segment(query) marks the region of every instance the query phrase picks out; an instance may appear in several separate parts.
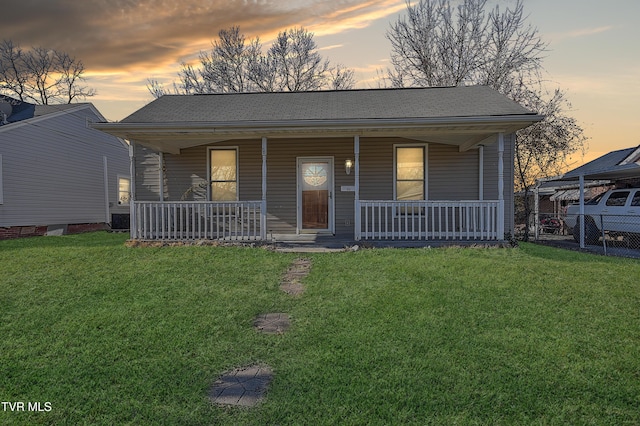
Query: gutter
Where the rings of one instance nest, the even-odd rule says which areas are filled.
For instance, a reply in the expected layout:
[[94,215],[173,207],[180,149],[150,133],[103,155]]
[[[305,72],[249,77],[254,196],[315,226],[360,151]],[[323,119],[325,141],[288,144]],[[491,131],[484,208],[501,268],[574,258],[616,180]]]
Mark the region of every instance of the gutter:
[[334,130],[350,130],[354,128],[379,129],[415,128],[454,125],[463,125],[478,126],[490,124],[499,125],[508,124],[512,125],[529,124],[540,121],[545,117],[541,115],[527,114],[525,115],[465,117],[421,118],[375,119],[291,120],[265,121],[203,122],[184,122],[130,123],[123,122],[109,123],[91,123],[92,128],[114,134],[128,132],[163,133],[174,132],[187,134],[192,133],[205,132],[209,133],[262,132],[267,131],[271,132],[284,131],[295,129],[303,129],[310,131],[330,128]]

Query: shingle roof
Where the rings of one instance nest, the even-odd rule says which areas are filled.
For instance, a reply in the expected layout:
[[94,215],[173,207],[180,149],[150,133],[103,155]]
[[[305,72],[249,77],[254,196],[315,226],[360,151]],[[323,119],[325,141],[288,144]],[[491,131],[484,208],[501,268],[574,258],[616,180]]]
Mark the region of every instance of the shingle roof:
[[166,95],[154,101],[122,120],[123,123],[224,122],[331,120],[429,118],[525,115],[533,113],[486,86],[470,86],[466,87],[386,89],[302,92],[250,93],[195,95]]
[[66,104],[44,105],[36,105],[35,110],[34,117],[40,116],[53,113],[75,108],[82,105],[89,105],[89,103],[74,103],[70,104]]
[[6,104],[5,109],[8,104],[8,111],[10,111],[7,118],[8,123],[12,123],[22,121],[28,119],[75,108],[81,105],[91,105],[87,103],[61,104],[49,105],[37,105],[15,99],[5,95],[0,95],[0,103]]

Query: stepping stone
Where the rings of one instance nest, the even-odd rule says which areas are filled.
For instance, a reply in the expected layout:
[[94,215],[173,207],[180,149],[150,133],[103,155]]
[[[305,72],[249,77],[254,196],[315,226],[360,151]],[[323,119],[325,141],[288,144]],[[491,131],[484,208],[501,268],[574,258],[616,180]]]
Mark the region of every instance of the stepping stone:
[[290,326],[290,318],[288,314],[284,313],[268,313],[259,315],[254,321],[253,326],[259,331],[269,334],[281,334],[288,330]]
[[311,260],[302,258],[295,259],[283,277],[280,287],[280,289],[288,294],[296,296],[302,294],[304,291],[304,287],[300,281],[309,274],[311,266]]
[[235,369],[225,373],[218,378],[210,390],[209,397],[215,404],[247,407],[252,407],[256,405],[262,400],[273,377],[273,373],[270,367],[266,365],[254,365]]
[[301,283],[293,282],[295,283],[286,282],[288,283],[283,283],[280,285],[280,289],[286,293],[293,296],[298,296],[304,293],[304,287]]

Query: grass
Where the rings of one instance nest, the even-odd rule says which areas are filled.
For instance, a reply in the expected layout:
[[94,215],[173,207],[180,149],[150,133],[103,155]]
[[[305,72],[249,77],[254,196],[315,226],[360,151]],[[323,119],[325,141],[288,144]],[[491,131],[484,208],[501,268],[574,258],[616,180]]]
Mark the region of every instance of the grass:
[[[640,424],[640,261],[607,258],[527,244],[517,249],[392,249],[310,255],[314,263],[303,296],[295,299],[278,290],[281,276],[296,255],[271,252],[260,248],[204,247],[126,248],[123,235],[98,233],[73,236],[33,238],[0,242],[0,401],[51,402],[50,412],[13,412],[0,406],[0,424],[403,424]],[[265,402],[255,409],[220,408],[209,403],[206,391],[225,370],[257,362],[269,364],[276,373]],[[287,312],[292,316],[293,326],[285,335],[261,335],[251,328],[253,317],[265,312]]]

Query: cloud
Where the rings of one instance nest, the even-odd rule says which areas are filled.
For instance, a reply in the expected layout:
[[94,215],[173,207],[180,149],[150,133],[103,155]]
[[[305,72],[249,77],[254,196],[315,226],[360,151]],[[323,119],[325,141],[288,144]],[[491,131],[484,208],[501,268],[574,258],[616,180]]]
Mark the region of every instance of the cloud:
[[71,54],[83,61],[88,71],[99,73],[114,70],[151,73],[178,63],[186,58],[193,58],[200,50],[209,48],[212,41],[220,30],[237,24],[248,37],[260,36],[263,41],[272,38],[282,29],[303,26],[318,35],[335,33],[365,26],[406,6],[402,0],[344,0],[336,1],[306,0],[294,2],[284,2],[271,0],[184,0],[179,2],[166,0],[112,0],[108,2],[101,0],[21,0],[3,11],[0,17],[0,26],[3,30],[3,36],[11,39],[22,47],[39,46],[57,49]]
[[550,38],[554,40],[558,41],[566,39],[570,39],[586,37],[610,31],[614,29],[614,26],[609,25],[592,28],[584,28],[566,32],[560,33],[550,34]]
[[344,44],[335,44],[333,45],[327,46],[318,48],[319,51],[323,51],[335,49],[340,48],[344,46]]

